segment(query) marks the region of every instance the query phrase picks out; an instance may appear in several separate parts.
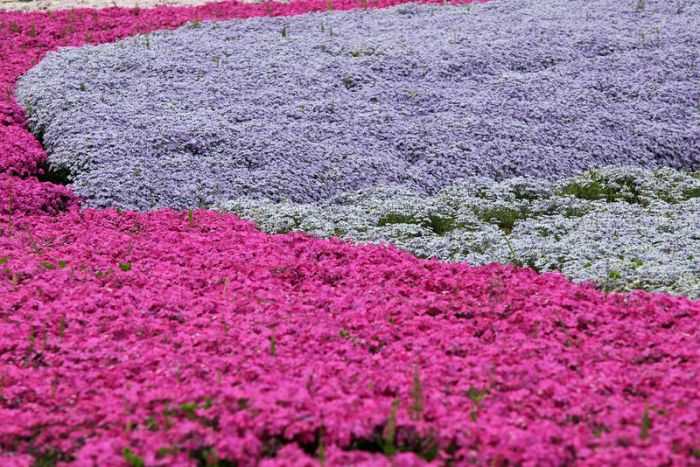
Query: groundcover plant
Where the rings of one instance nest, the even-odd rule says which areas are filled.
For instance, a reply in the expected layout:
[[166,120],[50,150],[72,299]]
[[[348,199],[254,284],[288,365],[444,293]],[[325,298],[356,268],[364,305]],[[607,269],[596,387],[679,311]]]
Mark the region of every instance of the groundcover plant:
[[272,233],[300,231],[323,237],[342,237],[360,242],[391,243],[418,256],[481,265],[493,262],[514,263],[541,271],[560,271],[573,281],[592,281],[605,290],[616,291],[642,289],[700,297],[700,178],[669,169],[654,172],[626,167],[598,170],[552,183],[532,178],[515,178],[500,182],[484,177],[471,178],[444,189],[435,197],[425,197],[406,190],[391,188],[373,188],[311,204],[279,203],[266,200],[244,199],[222,203],[216,207],[255,221],[259,228]]
[[673,2],[660,2],[640,13],[623,1],[493,1],[475,6],[406,5],[390,9],[342,12],[206,24],[138,37],[103,46],[64,50],[50,55],[21,79],[17,92],[30,117],[30,127],[43,141],[52,164],[68,173],[75,192],[95,207],[113,206],[131,209],[210,207],[214,202],[246,196],[307,202],[380,184],[405,187],[420,194],[433,194],[455,180],[472,175],[506,178],[519,175],[551,178],[605,165],[630,165],[654,168],[668,166],[686,170],[700,169],[700,123],[697,56],[700,40],[695,20],[700,16],[700,3],[690,2],[681,8]]
[[292,465],[292,461],[412,465],[427,461],[468,463],[631,463],[641,458],[650,464],[691,462],[699,453],[700,408],[698,326],[700,303],[681,298],[650,294],[608,295],[591,287],[567,283],[562,276],[495,264],[480,268],[421,260],[407,253],[376,246],[361,247],[300,236],[262,234],[234,216],[203,211],[185,212],[122,213],[115,211],[75,211],[60,217],[38,216],[4,227],[0,240],[0,290],[4,304],[0,332],[2,395],[0,442],[8,462],[59,460],[87,464],[154,464],[235,462],[246,466],[270,457],[270,464]]
[[700,363],[699,304],[685,298],[639,292],[622,296],[567,282],[563,276],[496,264],[480,267],[427,261],[389,247],[353,245],[292,234],[268,235],[230,214],[201,211],[157,211],[145,213],[83,209],[69,188],[52,182],[62,174],[46,170],[46,153],[28,131],[24,112],[11,97],[14,82],[47,52],[60,46],[105,42],[132,34],[209,19],[347,8],[363,4],[298,2],[288,5],[245,6],[235,3],[213,4],[202,8],[60,12],[49,14],[0,14],[0,87],[7,91],[0,107],[0,446],[1,465],[309,465],[534,464],[691,464],[700,460]]
[[[159,6],[176,6],[183,5],[187,6],[200,5],[207,3],[212,3],[205,0],[100,0],[0,0],[0,10],[9,11],[35,11],[64,10],[78,8],[106,8],[115,7],[138,8],[147,8]],[[245,1],[248,3],[257,3],[254,1]]]

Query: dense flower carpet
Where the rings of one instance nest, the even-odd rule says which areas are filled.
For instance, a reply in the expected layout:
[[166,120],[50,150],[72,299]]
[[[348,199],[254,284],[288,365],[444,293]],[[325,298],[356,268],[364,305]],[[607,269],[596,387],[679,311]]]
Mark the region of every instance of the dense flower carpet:
[[86,9],[0,14],[0,465],[18,465],[689,465],[700,464],[700,222],[700,78],[697,2],[521,1],[454,4],[408,4],[393,0],[297,0],[290,3],[213,3],[200,6]]

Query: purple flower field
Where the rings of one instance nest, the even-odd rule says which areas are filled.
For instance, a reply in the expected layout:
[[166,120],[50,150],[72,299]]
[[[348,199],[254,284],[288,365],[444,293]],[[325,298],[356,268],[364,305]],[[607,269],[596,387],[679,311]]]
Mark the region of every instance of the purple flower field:
[[30,115],[30,127],[44,142],[52,167],[69,175],[75,193],[86,198],[89,206],[137,209],[203,207],[244,196],[306,202],[377,185],[401,186],[419,194],[433,194],[458,179],[478,175],[500,180],[519,175],[549,179],[607,165],[694,170],[700,168],[700,123],[697,54],[700,37],[692,21],[700,16],[700,4],[692,2],[681,9],[673,2],[650,5],[642,14],[622,1],[526,1],[457,6],[405,5],[382,10],[323,13],[271,19],[207,23],[170,32],[154,33],[100,46],[68,49],[52,53],[19,81],[18,96]]

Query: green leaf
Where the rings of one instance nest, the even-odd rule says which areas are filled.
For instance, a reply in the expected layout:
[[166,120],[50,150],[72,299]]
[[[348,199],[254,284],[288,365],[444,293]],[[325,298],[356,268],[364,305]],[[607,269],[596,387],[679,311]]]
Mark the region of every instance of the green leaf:
[[397,420],[397,415],[400,402],[399,398],[392,401],[390,413],[383,431],[383,451],[386,456],[393,457],[397,452],[397,448],[395,442],[396,438]]
[[650,417],[648,408],[645,408],[642,418],[642,421],[640,431],[640,440],[647,440],[649,437],[649,432],[652,427],[652,421]]
[[125,262],[127,263],[119,263],[119,267],[122,271],[126,272],[131,270],[132,268],[132,264],[129,262]]
[[198,408],[198,404],[196,403],[184,403],[180,405],[180,410],[186,414],[187,418],[192,419],[196,416],[195,412]]
[[424,396],[423,387],[418,368],[416,366],[414,373],[413,381],[410,393],[411,397],[411,404],[409,408],[409,412],[413,420],[416,421],[420,420],[422,416],[424,405]]
[[134,453],[128,448],[124,448],[123,453],[124,458],[128,465],[132,467],[145,467],[145,464],[142,458]]
[[148,417],[145,422],[145,424],[148,428],[149,430],[153,431],[157,431],[158,429],[158,425],[154,418],[152,417]]
[[170,446],[172,447],[162,447],[158,449],[156,456],[158,459],[170,456],[178,455],[180,451],[178,447],[174,446]]
[[349,90],[354,88],[358,85],[357,84],[351,77],[346,77],[348,76],[344,77],[343,78],[343,83],[345,87],[345,88]]
[[470,387],[468,391],[469,400],[475,403],[480,403],[488,394],[488,390],[482,390],[484,391],[479,390],[474,387]]

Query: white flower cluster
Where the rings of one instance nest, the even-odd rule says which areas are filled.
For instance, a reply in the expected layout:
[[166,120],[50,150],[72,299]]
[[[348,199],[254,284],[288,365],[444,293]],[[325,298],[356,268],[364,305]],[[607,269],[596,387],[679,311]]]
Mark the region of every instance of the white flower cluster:
[[244,199],[218,204],[218,209],[232,212],[256,222],[260,229],[269,232],[303,231],[321,237],[339,237],[363,243],[391,243],[418,256],[481,265],[492,262],[513,263],[543,271],[560,271],[573,281],[591,281],[609,291],[647,290],[700,298],[700,176],[667,169],[649,171],[633,168],[606,168],[556,182],[521,177],[499,182],[484,178],[470,178],[444,189],[434,197],[419,196],[400,188],[377,188],[338,196],[323,202],[310,204]]

